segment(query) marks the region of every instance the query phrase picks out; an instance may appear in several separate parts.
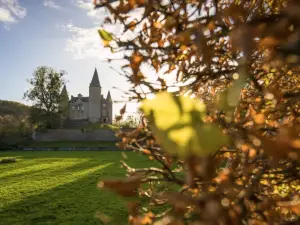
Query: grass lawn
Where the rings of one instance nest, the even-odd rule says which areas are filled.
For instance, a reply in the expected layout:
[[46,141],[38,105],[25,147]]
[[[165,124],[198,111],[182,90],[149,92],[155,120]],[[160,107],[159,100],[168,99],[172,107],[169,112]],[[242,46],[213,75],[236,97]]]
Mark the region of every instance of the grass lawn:
[[[127,224],[127,216],[126,201],[120,197],[108,191],[98,189],[96,186],[99,181],[106,178],[119,177],[123,177],[125,173],[118,163],[122,159],[121,152],[81,151],[21,151],[17,152],[0,152],[0,157],[16,157],[18,162],[9,164],[0,164],[0,225],[61,224],[65,225],[72,224],[102,224],[95,216],[96,212],[100,212],[109,216],[118,217],[110,224],[120,225]],[[136,167],[142,167],[152,163],[148,159],[133,152],[127,152],[128,163]]]

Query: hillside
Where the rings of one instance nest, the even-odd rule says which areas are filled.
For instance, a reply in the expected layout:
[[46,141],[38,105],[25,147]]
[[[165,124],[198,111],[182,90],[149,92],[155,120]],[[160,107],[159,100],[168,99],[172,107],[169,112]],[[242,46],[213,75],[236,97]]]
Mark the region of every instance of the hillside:
[[21,103],[12,101],[0,100],[0,116],[5,115],[12,115],[16,116],[28,114],[29,112],[30,106],[25,105]]

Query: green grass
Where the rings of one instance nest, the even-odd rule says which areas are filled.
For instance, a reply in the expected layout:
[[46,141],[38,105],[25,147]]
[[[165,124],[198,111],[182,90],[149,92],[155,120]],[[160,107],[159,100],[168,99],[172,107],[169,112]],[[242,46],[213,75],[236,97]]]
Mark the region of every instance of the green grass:
[[108,142],[90,141],[83,142],[77,141],[79,142],[64,141],[48,142],[44,141],[38,142],[31,142],[25,147],[41,147],[45,148],[50,147],[93,147],[112,146],[116,146],[116,143],[114,142]]
[[119,127],[114,125],[108,124],[91,123],[90,123],[86,126],[82,128],[84,129],[89,130],[107,129],[111,129],[111,130],[115,131],[119,130]]
[[[102,224],[95,216],[96,212],[100,212],[111,217],[117,218],[110,224],[120,225],[127,224],[127,219],[126,200],[108,191],[97,188],[97,183],[103,179],[118,177],[123,177],[125,173],[123,169],[118,165],[121,158],[122,160],[121,152],[81,151],[54,151],[30,151],[20,152],[0,152],[0,157],[16,157],[17,162],[10,164],[0,164],[0,224],[6,225],[55,224],[61,224],[65,225],[72,224]],[[128,152],[128,163],[136,167],[143,167],[151,164],[151,161],[133,152]]]

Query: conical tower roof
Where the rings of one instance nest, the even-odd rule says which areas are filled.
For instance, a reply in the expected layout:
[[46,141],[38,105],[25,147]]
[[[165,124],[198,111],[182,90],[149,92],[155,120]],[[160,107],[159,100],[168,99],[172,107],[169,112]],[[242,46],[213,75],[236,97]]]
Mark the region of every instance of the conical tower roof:
[[66,85],[64,85],[60,95],[63,99],[65,99],[69,100],[68,92],[67,91]]
[[61,95],[63,95],[67,93],[66,85],[64,85],[62,91],[61,90]]
[[92,80],[90,84],[90,87],[101,87],[98,74],[96,67],[94,73]]
[[106,100],[107,98],[107,100],[110,99],[111,99],[111,95],[109,90],[108,92]]

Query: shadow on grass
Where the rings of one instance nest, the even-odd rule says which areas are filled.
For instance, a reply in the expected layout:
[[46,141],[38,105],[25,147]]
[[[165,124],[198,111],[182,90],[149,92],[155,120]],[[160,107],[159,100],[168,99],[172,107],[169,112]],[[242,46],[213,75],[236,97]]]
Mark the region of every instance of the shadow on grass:
[[[36,166],[37,162],[35,161],[28,161],[25,159],[31,159],[34,157],[30,158],[25,158],[16,156],[17,158],[17,162],[12,164],[0,164],[0,169],[1,173],[5,173],[12,170],[17,169],[21,167],[22,167],[23,170],[28,168],[31,167]],[[46,163],[57,161],[54,159],[51,160],[47,159],[39,159],[39,163],[44,162],[48,162]]]
[[[118,217],[120,220],[115,220],[110,224],[119,224],[117,225],[127,224],[127,211],[125,207],[125,201],[118,197],[113,193],[98,189],[96,186],[100,179],[108,178],[108,174],[114,175],[114,165],[109,165],[104,168],[100,168],[72,182],[61,185],[37,195],[27,197],[17,202],[8,205],[0,210],[1,219],[0,224],[12,224],[16,225],[21,224],[35,224],[61,224],[65,225],[70,224],[102,224],[95,216],[96,212],[100,212],[112,217]],[[75,170],[81,170],[94,167],[97,164],[93,161],[83,163],[74,167]],[[53,171],[54,176],[55,171]]]
[[[45,168],[39,168],[37,166],[41,165],[39,164],[35,164],[30,167],[26,167],[27,171],[14,172],[10,174],[4,175],[0,175],[0,182],[13,178],[15,182],[19,179],[22,180],[26,179],[26,177],[31,177],[36,175],[39,176],[43,173],[45,172],[45,175],[50,176],[58,176],[62,174],[66,173],[66,171],[69,171],[68,174],[87,169],[93,167],[97,166],[100,164],[96,161],[89,161],[87,160],[83,162],[74,164],[74,162],[69,166],[64,165],[64,167],[59,167],[53,168],[52,169],[53,165],[47,161],[43,164],[47,167]],[[56,160],[53,160],[52,163],[56,161],[58,165],[60,162]],[[66,164],[71,162],[69,160],[69,162],[65,162]],[[35,166],[37,167],[35,170],[34,167]],[[37,162],[40,163],[40,161]]]

